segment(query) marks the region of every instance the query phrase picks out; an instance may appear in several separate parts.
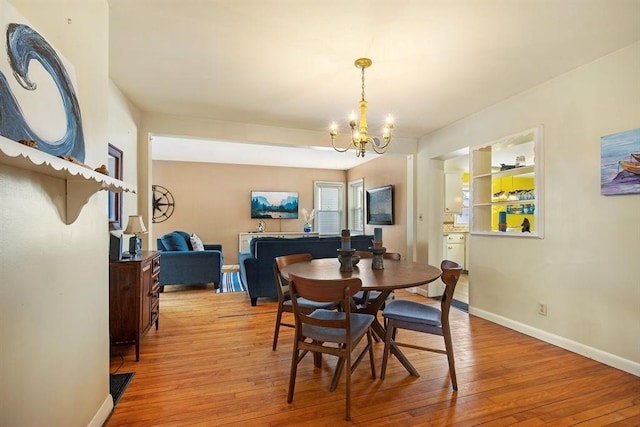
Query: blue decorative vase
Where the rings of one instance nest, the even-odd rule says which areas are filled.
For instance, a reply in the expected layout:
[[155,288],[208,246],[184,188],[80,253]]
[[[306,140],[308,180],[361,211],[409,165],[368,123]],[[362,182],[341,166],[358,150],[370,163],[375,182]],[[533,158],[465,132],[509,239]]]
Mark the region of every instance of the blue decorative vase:
[[500,232],[506,232],[507,224],[506,212],[499,212],[499,220],[498,227]]
[[312,232],[312,225],[308,222],[304,224],[303,232],[308,233]]

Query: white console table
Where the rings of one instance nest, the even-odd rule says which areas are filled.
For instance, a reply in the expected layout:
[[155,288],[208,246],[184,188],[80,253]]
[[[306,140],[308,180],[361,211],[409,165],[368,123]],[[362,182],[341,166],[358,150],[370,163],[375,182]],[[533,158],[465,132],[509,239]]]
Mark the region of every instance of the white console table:
[[250,249],[250,241],[255,237],[270,237],[289,238],[312,237],[316,237],[320,234],[317,232],[307,232],[309,233],[301,232],[246,232],[242,233],[239,233],[239,252],[248,252]]

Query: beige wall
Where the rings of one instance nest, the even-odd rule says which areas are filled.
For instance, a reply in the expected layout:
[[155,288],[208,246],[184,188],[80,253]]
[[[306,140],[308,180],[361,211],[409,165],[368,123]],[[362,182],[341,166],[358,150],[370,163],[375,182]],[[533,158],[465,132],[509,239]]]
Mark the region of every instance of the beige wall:
[[[210,138],[230,141],[285,145],[320,146],[331,147],[331,141],[326,131],[315,131],[231,122],[225,122],[216,120],[190,117],[183,117],[147,112],[143,112],[138,133],[138,156],[140,160],[138,164],[138,196],[140,213],[145,216],[145,223],[151,223],[151,198],[147,191],[151,188],[153,177],[153,167],[151,159],[151,145],[150,141],[153,135],[168,135],[201,138]],[[388,152],[407,155],[416,152],[417,140],[395,137]],[[155,234],[151,233],[143,238],[145,247],[155,248]],[[219,176],[215,182],[220,181]]]
[[[300,207],[305,207],[309,212],[313,207],[313,180],[337,181],[344,182],[346,175],[345,171],[222,164],[187,162],[153,161],[153,183],[167,188],[173,195],[176,203],[174,213],[167,221],[152,224],[153,236],[158,237],[169,231],[180,230],[197,234],[206,243],[222,243],[225,264],[238,264],[238,232],[255,231],[258,221],[250,218],[250,201],[251,191],[298,191]],[[266,231],[289,231],[302,232],[304,221],[301,216],[298,220],[265,219]],[[154,240],[151,247],[157,247]]]
[[373,234],[374,227],[382,228],[384,246],[391,252],[399,252],[404,259],[412,257],[407,247],[407,226],[408,220],[407,197],[407,162],[406,155],[385,154],[385,155],[348,171],[348,181],[363,178],[365,190],[389,184],[394,185],[394,225],[367,225],[365,212],[365,234]]
[[[257,220],[250,219],[250,194],[251,190],[268,191],[297,191],[300,197],[300,206],[311,210],[314,204],[313,193],[313,184],[315,180],[347,182],[347,172],[322,169],[305,169],[190,162],[153,161],[153,184],[159,184],[170,190],[176,201],[175,213],[166,221],[152,225],[153,235],[157,237],[176,229],[198,234],[206,243],[222,243],[226,264],[237,264],[238,244],[238,233],[256,230]],[[396,211],[395,226],[383,226],[383,238],[390,249],[406,254],[406,163],[405,156],[398,155],[379,158],[349,172],[349,180],[365,177],[365,189],[393,183],[396,187],[395,204]],[[304,220],[300,218],[296,220],[265,220],[267,231],[302,231]],[[373,233],[373,226],[367,226],[365,232]]]
[[[93,195],[72,224],[66,225],[55,207],[64,204],[65,184],[63,180],[0,164],[0,342],[0,426],[73,426],[102,425],[112,407],[109,386],[108,267],[107,199],[105,191]],[[74,66],[85,137],[86,164],[96,167],[106,162],[109,137],[107,114],[109,91],[108,68],[108,8],[105,0],[70,1],[62,0],[11,0],[13,6]],[[0,13],[7,13],[5,0],[0,3]]]
[[[542,124],[544,128],[545,239],[526,239],[471,235],[470,240],[470,304],[472,313],[532,335],[636,374],[640,376],[640,280],[637,273],[638,253],[637,243],[640,239],[640,195],[604,196],[600,194],[600,137],[640,127],[640,42],[568,73],[458,122],[420,140],[417,209],[429,213],[427,221],[419,226],[418,238],[422,247],[429,247],[429,260],[433,263],[441,257],[439,238],[442,207],[442,162],[432,159],[466,146],[478,147],[504,136]],[[537,314],[537,302],[548,303],[548,315],[544,317]]]

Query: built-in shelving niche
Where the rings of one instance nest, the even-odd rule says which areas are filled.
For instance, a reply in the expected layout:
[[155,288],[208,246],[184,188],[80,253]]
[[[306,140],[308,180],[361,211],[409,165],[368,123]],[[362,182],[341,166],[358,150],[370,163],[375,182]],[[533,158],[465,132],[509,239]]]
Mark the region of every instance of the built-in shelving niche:
[[61,216],[66,224],[72,224],[78,217],[82,209],[87,203],[92,195],[101,190],[106,190],[116,192],[127,192],[136,193],[136,188],[124,182],[38,150],[0,136],[0,163],[14,167],[33,171],[37,173],[59,178],[64,180],[66,191],[64,196],[65,204],[65,212],[60,212]]
[[[489,143],[482,147],[472,150],[471,165],[471,234],[485,235],[544,238],[543,141],[543,129],[541,125],[536,127]],[[509,186],[508,190],[528,190],[526,198],[498,198],[498,193],[506,193],[503,183],[508,182],[517,182],[521,183]],[[506,154],[513,164],[519,156],[524,154],[526,164],[510,169],[501,169],[500,159],[505,159]],[[532,226],[530,232],[522,232],[520,223],[526,217]],[[508,221],[502,224],[498,221],[502,211]]]

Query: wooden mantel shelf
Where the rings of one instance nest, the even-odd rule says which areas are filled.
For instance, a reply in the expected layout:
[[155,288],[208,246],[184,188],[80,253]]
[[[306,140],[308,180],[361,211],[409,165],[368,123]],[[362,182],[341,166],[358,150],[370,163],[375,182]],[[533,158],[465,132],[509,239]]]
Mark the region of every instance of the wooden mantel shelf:
[[66,188],[65,200],[66,210],[63,214],[65,224],[72,224],[78,217],[82,209],[87,203],[92,195],[101,190],[106,190],[116,192],[136,192],[136,188],[124,182],[38,150],[0,136],[0,163],[6,165],[31,171],[65,180]]

